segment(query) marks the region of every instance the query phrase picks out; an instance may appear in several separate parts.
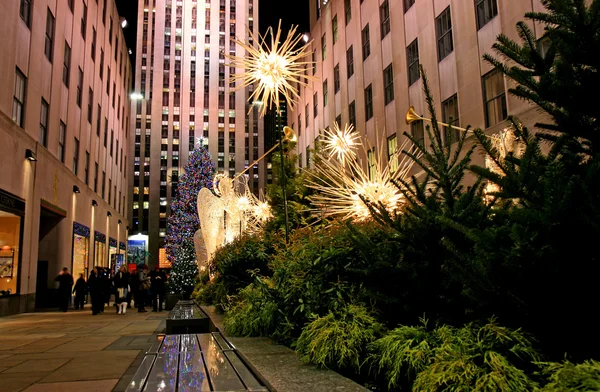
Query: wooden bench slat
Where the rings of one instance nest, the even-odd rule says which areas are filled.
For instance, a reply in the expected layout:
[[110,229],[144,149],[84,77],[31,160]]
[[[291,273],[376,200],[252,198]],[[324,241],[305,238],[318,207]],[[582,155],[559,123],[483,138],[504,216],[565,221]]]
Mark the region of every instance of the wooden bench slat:
[[157,338],[157,340],[153,342],[151,347],[150,347],[146,353],[147,354],[152,354],[156,355],[158,354],[163,342],[164,336],[165,335],[159,335]]
[[211,391],[209,381],[207,375],[202,354],[199,350],[197,351],[180,352],[180,356],[178,386],[178,391],[185,392],[199,391],[204,392]]
[[220,347],[223,351],[232,350],[236,349],[224,338],[220,332],[214,332],[212,333],[211,333],[213,337],[218,343]]
[[151,369],[157,356],[151,355],[146,355],[142,361],[132,379],[128,385],[126,392],[141,392],[145,384]]
[[196,351],[200,351],[200,348],[198,344],[197,338],[195,334],[185,334],[180,336],[180,352]]
[[161,348],[159,352],[160,354],[167,353],[175,352],[179,352],[179,345],[180,339],[179,335],[166,335],[163,340],[163,343]]
[[255,392],[269,392],[256,378],[244,363],[235,351],[225,351],[224,354],[229,360],[233,367],[237,372],[242,381],[245,385],[248,391]]
[[176,352],[173,353],[159,354],[156,359],[148,377],[144,391],[151,392],[155,391],[168,392],[176,392],[178,370],[179,358],[179,354]]

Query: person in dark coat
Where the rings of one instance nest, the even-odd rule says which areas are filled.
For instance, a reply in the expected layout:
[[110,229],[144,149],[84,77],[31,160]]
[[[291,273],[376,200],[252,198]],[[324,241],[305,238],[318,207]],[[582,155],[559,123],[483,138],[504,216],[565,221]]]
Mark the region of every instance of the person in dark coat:
[[94,267],[89,277],[88,282],[88,287],[91,298],[92,306],[92,314],[96,315],[103,310],[103,295],[102,297],[103,289],[103,284],[102,279],[99,274],[98,268]]
[[167,278],[165,273],[161,270],[159,266],[155,266],[155,268],[150,274],[151,289],[153,312],[162,311],[163,305],[165,298],[165,286]]
[[57,277],[56,276],[55,281],[59,282],[58,295],[60,308],[63,312],[67,312],[70,302],[73,284],[73,278],[69,272],[67,267],[64,267]]
[[125,314],[127,307],[127,296],[129,289],[129,281],[130,275],[125,265],[122,265],[119,270],[115,275],[113,282],[117,293],[116,295],[117,311],[118,314]]
[[81,273],[78,278],[73,289],[73,293],[75,294],[75,299],[74,308],[75,310],[79,309],[83,309],[86,291],[86,283],[82,273]]
[[136,305],[138,308],[138,312],[146,312],[145,307],[145,303],[147,299],[148,295],[148,291],[150,287],[149,277],[148,279],[147,272],[148,268],[146,264],[138,265],[138,269],[136,273],[137,281],[138,284],[135,301]]

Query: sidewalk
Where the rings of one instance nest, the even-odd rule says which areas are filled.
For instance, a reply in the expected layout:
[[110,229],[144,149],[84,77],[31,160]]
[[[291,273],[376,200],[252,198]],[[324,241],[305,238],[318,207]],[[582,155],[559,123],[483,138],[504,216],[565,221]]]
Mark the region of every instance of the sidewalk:
[[96,392],[109,392],[116,388],[119,380],[135,361],[141,351],[148,349],[155,337],[155,333],[164,329],[164,320],[168,312],[154,313],[139,313],[134,309],[130,309],[126,315],[117,315],[114,307],[106,307],[104,313],[92,317],[89,305],[86,310],[80,311],[36,313],[27,313],[0,319],[0,392],[15,392],[19,391],[36,392],[68,392],[75,391]]

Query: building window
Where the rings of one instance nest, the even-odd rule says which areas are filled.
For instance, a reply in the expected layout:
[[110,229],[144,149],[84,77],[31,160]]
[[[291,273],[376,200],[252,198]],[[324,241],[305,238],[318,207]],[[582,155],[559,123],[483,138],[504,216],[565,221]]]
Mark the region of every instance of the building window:
[[340,75],[339,64],[335,64],[337,65],[334,68],[334,93],[336,93],[340,91]]
[[347,49],[346,53],[347,67],[348,80],[354,73],[354,69],[353,50],[353,46],[352,45]]
[[388,0],[386,0],[381,4],[380,9],[380,15],[381,35],[382,40],[390,31],[390,18],[389,5]]
[[317,117],[318,111],[318,96],[316,91],[313,96],[313,117]]
[[12,116],[12,120],[19,126],[23,129],[24,113],[25,96],[26,86],[26,79],[22,72],[17,68],[15,75],[15,81],[13,101]]
[[323,0],[315,0],[316,2],[316,13],[317,19],[319,19],[321,15],[321,1]]
[[94,184],[93,186],[94,192],[97,192],[98,176],[99,171],[99,167],[98,163],[95,163],[94,180]]
[[81,34],[84,40],[86,39],[86,35],[87,19],[87,6],[84,2],[83,7],[83,11],[81,21]]
[[89,169],[90,153],[87,151],[86,150],[85,157],[85,163],[84,180],[86,184],[87,185],[88,185],[89,173]]
[[398,135],[394,134],[387,139],[388,155],[388,163],[391,173],[393,173],[397,170],[399,165],[398,160],[398,155],[397,136]]
[[100,54],[100,61],[99,72],[100,80],[103,80],[104,59],[104,53],[103,49],[100,49],[101,53]]
[[28,27],[30,27],[31,13],[31,0],[20,0],[20,16]]
[[418,39],[415,39],[407,48],[408,75],[409,77],[409,86],[413,84],[420,79],[419,62],[418,43]]
[[96,43],[97,33],[95,28],[93,26],[92,38],[91,51],[91,55],[92,61],[95,61],[96,53]]
[[77,177],[78,171],[79,149],[79,140],[76,138],[74,138],[74,143],[73,162],[73,172]]
[[406,12],[414,5],[415,1],[416,0],[404,0],[404,12]]
[[113,154],[114,137],[114,132],[115,131],[111,130],[111,134],[110,147],[110,155],[112,158]]
[[[110,17],[109,24],[109,37],[108,35],[109,44],[113,45],[112,44],[112,39],[113,25],[113,21],[112,17]],[[110,57],[110,52],[109,55]]]
[[68,86],[69,88],[70,67],[71,57],[71,49],[66,41],[65,42],[64,58],[63,65],[63,82],[67,88]]
[[367,121],[373,117],[373,102],[372,85],[369,85],[365,90],[364,95],[365,93],[365,117],[366,121]]
[[310,146],[309,144],[306,148],[306,153],[305,151],[306,159],[306,168],[310,168],[310,161],[311,157],[310,150]]
[[93,103],[93,90],[90,88],[89,87],[88,94],[88,111],[87,115],[88,123],[92,123]]
[[332,30],[333,44],[335,44],[337,42],[338,38],[338,26],[337,15],[333,17],[332,24]]
[[314,75],[316,74],[317,66],[317,59],[316,50],[313,50],[312,55],[312,75]]
[[308,128],[309,124],[309,106],[307,103],[305,106],[305,127]]
[[453,50],[452,27],[451,20],[450,7],[447,7],[436,19],[436,28],[438,51],[438,61],[442,60],[450,54]]
[[383,71],[384,87],[384,91],[385,105],[389,104],[390,102],[394,100],[394,96],[393,75],[393,70],[391,62]]
[[[459,126],[459,115],[457,95],[455,93],[453,96],[442,102],[442,121],[451,125],[455,126]],[[448,127],[444,127],[444,138],[446,145],[450,145],[453,143],[458,141],[460,137],[460,130]]]
[[344,0],[345,19],[345,23],[346,25],[351,21],[352,17],[351,0]]
[[507,108],[503,74],[498,70],[494,70],[483,76],[483,87],[486,123],[486,127],[489,127],[507,118]]
[[411,124],[411,131],[414,142],[422,147],[424,147],[424,125],[422,120],[418,120],[420,121],[416,121]]
[[40,120],[39,137],[39,143],[46,147],[47,147],[47,131],[48,125],[49,105],[42,97],[41,102]]
[[370,149],[367,153],[368,163],[368,171],[369,179],[370,181],[374,181],[375,174],[376,168],[376,164],[375,153],[374,149]]
[[48,7],[47,13],[46,30],[45,43],[44,52],[47,59],[52,63],[53,49],[53,43],[55,27],[55,19]]
[[323,62],[326,58],[326,34],[323,34],[321,41],[322,56],[322,60]]
[[323,83],[323,106],[326,107],[328,103],[328,90],[327,81],[326,79]]
[[362,31],[362,42],[363,62],[370,54],[370,41],[369,30],[369,26],[368,23]]
[[64,162],[65,142],[66,124],[62,121],[60,121],[59,128],[59,135],[58,154],[58,158],[63,164]]
[[477,23],[477,28],[480,29],[496,16],[498,13],[498,9],[496,0],[475,0],[476,11]]
[[349,105],[349,122],[355,129],[356,125],[356,112],[355,101],[352,101]]
[[77,91],[76,98],[76,102],[79,107],[81,107],[82,102],[82,98],[83,78],[83,72],[81,68],[79,68],[78,77]]

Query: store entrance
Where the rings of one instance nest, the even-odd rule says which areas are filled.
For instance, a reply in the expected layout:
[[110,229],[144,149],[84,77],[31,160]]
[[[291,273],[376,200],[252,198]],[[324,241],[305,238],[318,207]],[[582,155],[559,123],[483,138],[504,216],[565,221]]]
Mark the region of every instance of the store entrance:
[[59,252],[58,248],[59,244],[59,224],[64,217],[54,212],[47,209],[42,206],[40,212],[39,244],[38,251],[38,268],[36,286],[36,308],[58,307],[57,295],[54,282],[54,276],[49,276],[49,269],[56,270],[61,261],[57,259]]

